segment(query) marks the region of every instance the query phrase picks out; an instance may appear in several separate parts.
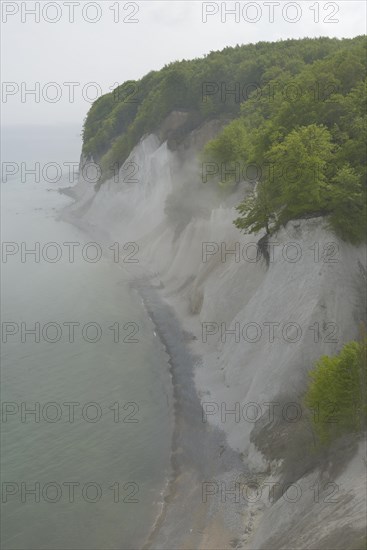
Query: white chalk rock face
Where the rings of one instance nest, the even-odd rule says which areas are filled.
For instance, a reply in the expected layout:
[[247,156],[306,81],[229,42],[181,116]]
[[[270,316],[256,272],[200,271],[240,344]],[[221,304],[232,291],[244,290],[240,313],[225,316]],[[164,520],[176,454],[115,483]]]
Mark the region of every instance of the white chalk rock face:
[[[196,335],[196,349],[202,354],[202,365],[197,368],[195,381],[208,421],[226,431],[229,446],[244,453],[255,469],[261,469],[265,463],[250,439],[256,421],[281,399],[291,403],[301,399],[309,371],[322,354],[336,354],[345,343],[358,337],[364,314],[366,272],[365,268],[366,246],[355,247],[338,239],[327,227],[323,218],[294,220],[270,238],[268,244],[269,258],[257,257],[255,244],[263,235],[244,236],[232,225],[236,214],[234,206],[244,197],[245,184],[237,197],[220,196],[210,188],[203,190],[195,146],[186,153],[171,150],[154,135],[149,135],[136,146],[121,169],[118,178],[105,182],[98,191],[81,176],[76,187],[77,199],[66,213],[112,242],[137,242],[139,246],[139,267],[150,273],[157,273],[164,284],[163,295],[174,304],[185,327]],[[309,498],[296,506],[279,500],[268,515],[268,521],[287,529],[296,511],[299,518],[314,505]],[[364,510],[357,479],[362,459],[356,458],[344,475],[346,490],[359,495],[354,502],[359,511]],[[271,536],[263,523],[251,548],[261,548]],[[167,215],[167,198],[176,196],[176,210]],[[273,547],[299,547],[291,544],[301,541],[284,542],[279,531],[279,540]],[[317,545],[317,518],[312,515],[312,536]],[[184,214],[191,200],[193,215]],[[297,413],[297,408],[285,412],[292,418]],[[325,516],[325,526],[335,520]],[[308,480],[304,477],[303,488]]]
[[[229,200],[214,199],[208,189],[209,214],[189,218],[176,236],[165,212],[166,199],[196,178],[197,189],[204,185],[200,180],[200,169],[195,148],[183,160],[178,152],[172,152],[153,135],[149,135],[135,147],[116,178],[106,181],[96,193],[92,183],[85,181],[88,162],[82,159],[79,182],[75,188],[77,200],[69,209],[69,213],[105,238],[122,243],[133,241],[139,243],[139,264],[152,273],[158,272],[170,294],[185,302],[182,312],[195,319],[191,326],[196,328],[198,340],[202,343],[203,365],[197,372],[196,382],[200,391],[225,410],[232,409],[239,403],[241,408],[241,423],[235,415],[208,414],[208,421],[220,426],[227,432],[229,445],[244,452],[249,446],[249,436],[257,416],[266,409],[265,403],[273,401],[280,395],[292,397],[299,396],[304,386],[307,372],[322,354],[336,354],[348,340],[358,337],[359,325],[363,318],[363,290],[365,282],[365,246],[356,247],[342,241],[327,229],[325,219],[317,218],[293,221],[268,240],[269,261],[256,254],[256,244],[261,236],[243,235],[232,225],[237,213]],[[247,409],[249,402],[257,405]]]
[[[241,450],[247,448],[252,427],[250,419],[266,409],[265,402],[275,401],[279,395],[289,396],[289,401],[301,395],[307,372],[322,354],[336,354],[346,342],[358,336],[358,321],[363,320],[363,275],[364,247],[356,248],[340,241],[324,228],[325,222],[319,218],[291,222],[269,241],[274,252],[267,267],[262,263],[252,263],[241,257],[227,261],[212,272],[208,291],[204,290],[203,306],[200,315],[202,322],[215,321],[214,330],[218,335],[216,353],[218,357],[214,364],[211,356],[204,358],[204,368],[198,372],[198,384],[204,389],[206,375],[213,369],[222,374],[221,380],[211,392],[214,402],[228,404],[228,409],[233,409],[236,402],[241,403],[241,411],[249,403],[256,403],[248,413],[248,421],[236,422],[234,415],[225,422],[230,445]],[[206,341],[215,340],[215,336],[210,336],[210,325]],[[241,238],[241,248],[245,249],[247,239]]]

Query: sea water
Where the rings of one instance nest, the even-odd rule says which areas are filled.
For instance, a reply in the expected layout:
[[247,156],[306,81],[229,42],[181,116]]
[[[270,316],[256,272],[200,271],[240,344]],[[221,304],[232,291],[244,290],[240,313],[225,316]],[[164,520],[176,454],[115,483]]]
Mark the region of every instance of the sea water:
[[[138,295],[132,290],[123,264],[105,244],[100,244],[103,254],[98,260],[98,246],[89,244],[93,239],[75,227],[58,219],[59,212],[71,199],[57,190],[69,185],[70,163],[78,164],[81,139],[77,128],[30,128],[16,127],[3,134],[2,163],[11,161],[1,185],[2,215],[2,459],[2,547],[8,549],[88,549],[141,548],[159,512],[166,479],[170,472],[170,452],[173,414],[170,378],[165,351]],[[62,177],[58,179],[58,168],[48,163],[55,163],[62,168]]]

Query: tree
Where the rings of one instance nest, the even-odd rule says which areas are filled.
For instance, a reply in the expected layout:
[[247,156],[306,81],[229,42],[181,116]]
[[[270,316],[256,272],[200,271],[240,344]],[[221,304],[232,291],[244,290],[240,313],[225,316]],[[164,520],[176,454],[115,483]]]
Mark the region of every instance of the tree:
[[[326,176],[326,169],[331,157],[332,146],[330,133],[325,127],[314,125],[298,128],[289,133],[283,141],[272,146],[265,158],[267,166],[263,167],[264,177],[258,186],[256,194],[245,199],[236,210],[242,215],[233,222],[239,228],[249,232],[255,232],[265,228],[268,233],[290,220],[311,213],[318,213],[326,209],[328,188]],[[270,227],[271,221],[275,223]]]
[[367,224],[366,189],[361,180],[361,178],[349,164],[345,164],[337,173],[333,181],[332,204],[332,213],[329,220],[333,230],[340,236],[354,244],[360,243],[366,237]]
[[274,205],[266,188],[265,184],[259,183],[253,193],[252,193],[236,208],[240,215],[234,222],[234,225],[246,233],[255,233],[265,228],[267,234],[270,234],[270,223],[276,217],[273,209]]
[[218,163],[219,164],[226,164],[238,162],[243,164],[247,156],[247,144],[248,142],[246,130],[241,119],[237,119],[223,129],[220,138],[210,141],[205,148],[204,153],[204,158]]
[[277,197],[280,204],[279,223],[283,223],[309,213],[318,213],[327,209],[327,201],[328,189],[326,172],[333,148],[330,133],[325,127],[314,124],[308,126],[295,129],[287,135],[283,141],[272,146],[266,157],[271,169],[266,172],[267,186],[271,191],[273,198]]

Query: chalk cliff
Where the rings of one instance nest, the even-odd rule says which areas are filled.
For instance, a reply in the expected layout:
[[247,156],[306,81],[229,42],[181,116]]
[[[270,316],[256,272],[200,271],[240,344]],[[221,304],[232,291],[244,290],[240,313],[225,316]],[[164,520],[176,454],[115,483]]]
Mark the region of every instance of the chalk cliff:
[[[263,235],[243,236],[233,225],[235,206],[252,187],[242,182],[232,194],[221,192],[202,182],[199,155],[203,145],[219,131],[222,122],[210,121],[190,133],[178,144],[169,141],[169,125],[178,126],[178,116],[162,125],[162,132],[145,136],[133,150],[115,178],[107,181],[97,190],[86,174],[94,169],[90,159],[82,158],[78,183],[73,190],[76,201],[66,209],[63,216],[90,230],[93,235],[110,242],[136,243],[139,249],[135,257],[140,262],[123,264],[134,277],[147,273],[161,290],[161,296],[173,306],[187,333],[192,335],[192,348],[203,358],[195,373],[196,387],[203,406],[203,419],[225,431],[228,445],[239,452],[261,490],[261,496],[244,509],[244,533],[238,547],[253,549],[270,548],[362,549],[366,506],[364,441],[346,437],[321,456],[311,450],[313,442],[302,400],[308,371],[322,354],[336,354],[347,341],[357,338],[364,313],[366,275],[364,246],[352,246],[330,233],[324,218],[294,220],[269,239],[269,258],[257,253],[256,244]],[[293,482],[297,494],[283,490]],[[249,479],[243,479],[243,487],[249,486]]]

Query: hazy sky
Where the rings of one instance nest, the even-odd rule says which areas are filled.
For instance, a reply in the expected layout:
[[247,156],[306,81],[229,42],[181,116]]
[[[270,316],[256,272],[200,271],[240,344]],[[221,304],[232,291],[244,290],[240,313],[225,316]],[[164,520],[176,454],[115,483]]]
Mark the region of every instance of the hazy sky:
[[[105,0],[94,2],[88,0],[70,1],[9,1],[1,0],[2,38],[2,124],[48,124],[73,123],[81,125],[93,99],[97,94],[104,93],[126,80],[139,78],[152,69],[158,69],[172,61],[185,58],[190,59],[227,46],[297,37],[331,36],[350,37],[366,33],[366,2],[360,1],[317,2],[305,0],[290,2],[285,0],[246,2],[217,2],[153,0],[130,2]],[[35,96],[26,91],[36,90]],[[238,10],[230,15],[229,10]]]

